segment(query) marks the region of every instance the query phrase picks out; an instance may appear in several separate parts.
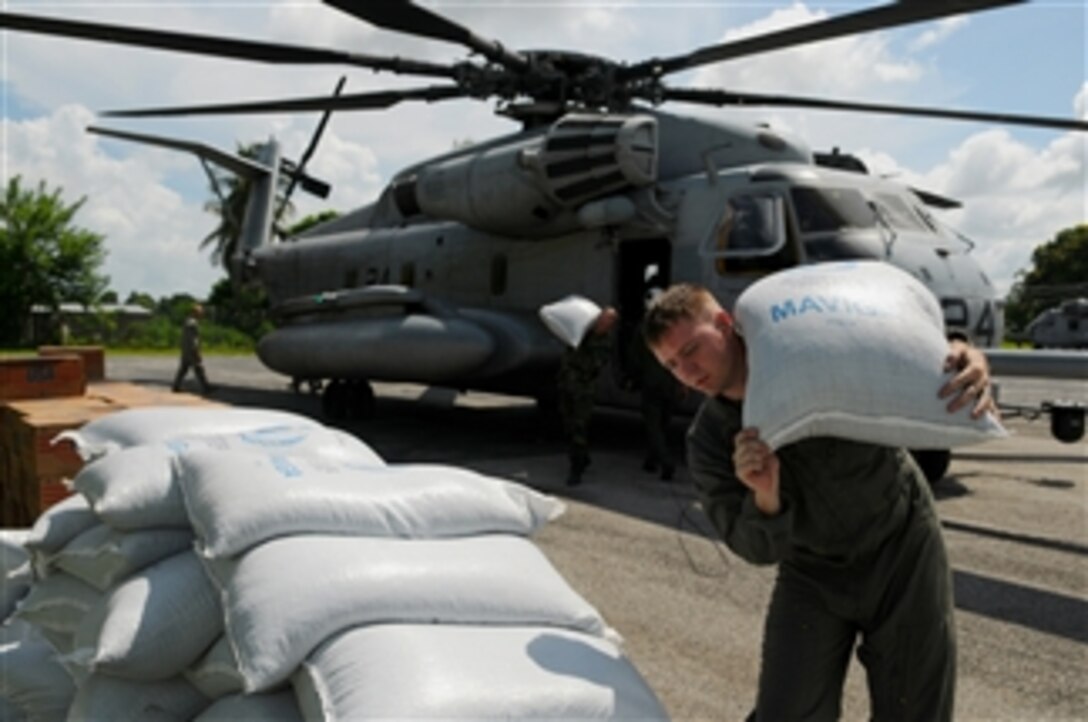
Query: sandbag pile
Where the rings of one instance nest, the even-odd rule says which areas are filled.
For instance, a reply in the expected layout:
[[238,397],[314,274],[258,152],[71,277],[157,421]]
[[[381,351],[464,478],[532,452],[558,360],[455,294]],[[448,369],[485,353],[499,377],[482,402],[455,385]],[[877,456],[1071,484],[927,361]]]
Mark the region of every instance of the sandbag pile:
[[735,316],[748,350],[748,379],[743,411],[746,426],[758,427],[764,440],[774,449],[811,436],[834,436],[879,444],[925,449],[951,448],[1007,436],[999,421],[989,414],[973,420],[970,406],[950,415],[937,391],[952,375],[942,370],[948,348],[940,302],[926,286],[905,271],[880,261],[843,261],[801,266],[772,274],[749,286],[736,301]]
[[371,448],[347,434],[283,412],[159,408],[126,411],[93,422],[70,436],[90,461],[72,482],[76,494],[46,512],[30,531],[5,533],[5,623],[0,629],[0,669],[24,669],[20,675],[0,674],[0,718],[22,720],[344,720],[408,718],[478,719],[491,718],[666,719],[666,714],[597,611],[571,588],[527,537],[563,511],[561,503],[519,484],[444,465],[387,465]]

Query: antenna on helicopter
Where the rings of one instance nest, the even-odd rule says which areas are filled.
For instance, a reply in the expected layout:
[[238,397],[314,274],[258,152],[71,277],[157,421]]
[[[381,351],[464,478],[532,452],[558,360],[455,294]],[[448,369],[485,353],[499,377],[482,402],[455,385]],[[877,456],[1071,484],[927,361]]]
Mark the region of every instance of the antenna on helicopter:
[[[289,205],[290,199],[296,187],[301,183],[306,191],[315,192],[311,186],[314,180],[303,173],[307,164],[315,151],[319,141],[323,134],[332,113],[332,109],[326,109],[323,114],[311,138],[310,142],[297,163],[283,160],[284,172],[291,178],[284,192],[282,200],[273,217],[273,224],[277,226]],[[341,76],[334,90],[332,98],[339,97],[346,83],[346,76]],[[328,186],[324,184],[324,193],[315,193],[323,198],[328,197]]]

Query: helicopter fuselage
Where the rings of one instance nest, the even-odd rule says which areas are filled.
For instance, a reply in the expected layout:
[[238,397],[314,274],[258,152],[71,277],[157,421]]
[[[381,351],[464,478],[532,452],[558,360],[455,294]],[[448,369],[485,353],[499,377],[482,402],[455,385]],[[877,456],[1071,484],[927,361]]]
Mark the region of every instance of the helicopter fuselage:
[[567,116],[547,128],[514,135],[428,161],[399,173],[378,201],[288,242],[253,249],[251,270],[266,288],[280,327],[261,342],[258,353],[268,366],[292,377],[408,381],[540,395],[548,393],[561,347],[535,316],[540,307],[572,292],[619,309],[622,320],[613,375],[601,382],[600,400],[624,403],[636,381],[624,367],[625,347],[635,341],[647,291],[681,280],[705,284],[728,306],[753,279],[791,265],[852,258],[880,258],[922,279],[943,305],[948,327],[985,346],[1001,338],[1001,317],[995,290],[970,253],[971,245],[938,222],[917,193],[898,183],[854,172],[817,166],[804,146],[761,127],[751,128],[648,112],[621,116]]

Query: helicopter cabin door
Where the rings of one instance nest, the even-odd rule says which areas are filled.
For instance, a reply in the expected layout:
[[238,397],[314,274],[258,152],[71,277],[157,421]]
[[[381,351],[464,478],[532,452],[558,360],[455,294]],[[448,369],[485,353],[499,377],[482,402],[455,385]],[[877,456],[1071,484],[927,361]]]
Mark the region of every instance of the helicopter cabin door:
[[618,247],[616,276],[617,282],[614,290],[615,304],[620,316],[620,323],[615,347],[613,368],[618,371],[616,382],[623,388],[632,388],[638,385],[640,376],[634,366],[633,344],[641,343],[641,323],[647,303],[656,290],[664,290],[671,282],[671,245],[666,238],[623,240]]

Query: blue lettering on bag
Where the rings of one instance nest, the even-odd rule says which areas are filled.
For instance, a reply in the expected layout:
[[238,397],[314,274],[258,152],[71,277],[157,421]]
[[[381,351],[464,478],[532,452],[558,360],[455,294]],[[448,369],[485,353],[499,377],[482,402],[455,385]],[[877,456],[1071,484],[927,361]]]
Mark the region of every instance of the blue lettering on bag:
[[306,439],[305,433],[285,426],[277,426],[258,429],[241,433],[240,438],[244,443],[265,447],[281,447],[297,445]]
[[285,457],[273,455],[269,457],[275,469],[285,477],[290,478],[301,476],[303,472],[298,467]]
[[850,315],[874,317],[888,315],[885,311],[872,304],[866,304],[848,297],[824,296],[811,296],[807,295],[798,299],[786,299],[779,303],[773,303],[770,307],[771,321],[776,324],[792,317],[813,313],[840,315]]

